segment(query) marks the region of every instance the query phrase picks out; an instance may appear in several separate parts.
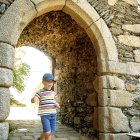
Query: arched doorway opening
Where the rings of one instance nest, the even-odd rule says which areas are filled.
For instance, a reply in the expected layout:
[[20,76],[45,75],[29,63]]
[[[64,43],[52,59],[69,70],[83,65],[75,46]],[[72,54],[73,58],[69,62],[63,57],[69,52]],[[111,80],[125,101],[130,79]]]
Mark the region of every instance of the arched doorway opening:
[[[116,47],[111,34],[108,28],[105,23],[102,19],[88,2],[84,0],[80,1],[68,0],[62,0],[58,1],[58,0],[39,1],[33,0],[34,1],[26,0],[15,0],[14,2],[6,12],[1,18],[0,25],[0,32],[1,32],[0,36],[1,46],[2,46],[7,49],[7,51],[10,55],[7,57],[7,55],[2,57],[4,61],[7,58],[8,58],[6,63],[1,63],[1,72],[4,74],[9,76],[9,78],[6,76],[2,78],[6,81],[1,83],[1,87],[5,84],[6,89],[1,89],[1,92],[8,93],[1,97],[2,103],[1,101],[2,107],[4,103],[5,105],[1,110],[3,115],[1,116],[1,120],[6,120],[4,119],[8,116],[9,108],[9,99],[6,98],[9,93],[8,88],[12,83],[12,72],[11,72],[13,65],[13,56],[14,52],[12,48],[12,46],[16,45],[20,35],[22,31],[27,25],[30,22],[36,17],[54,10],[57,11],[57,10],[61,10],[68,14],[83,28],[90,38],[94,46],[96,52],[97,58],[97,72],[99,76],[104,75],[112,71],[107,67],[113,63],[118,61],[118,55]],[[108,132],[109,128],[109,132],[113,132],[110,129],[110,125],[108,124],[106,129],[106,123],[108,122],[108,118],[103,118],[106,114],[106,108],[108,112],[111,109],[103,107],[106,106],[104,102],[105,96],[103,96],[102,85],[101,88],[98,79],[96,83],[97,85],[97,91],[99,87],[101,95],[97,97],[101,99],[102,100],[98,100],[99,106],[101,106],[101,108],[96,107],[98,108],[95,109],[96,114],[96,118],[99,118],[98,112],[102,113],[102,117],[100,116],[100,120],[103,119],[103,122],[99,121],[97,121],[99,124],[99,131],[102,132]],[[9,18],[9,17],[13,17],[14,18]],[[103,80],[102,77],[101,80]],[[6,22],[6,27],[5,25]]]
[[91,41],[87,35],[81,27],[69,16],[61,11],[56,12],[50,12],[39,17],[33,20],[23,31],[19,39],[17,46],[28,45],[35,46],[33,47],[37,48],[53,57],[55,61],[54,68],[54,74],[58,81],[56,89],[60,97],[60,101],[61,107],[60,111],[59,116],[60,121],[74,128],[81,133],[89,136],[94,137],[96,129],[94,129],[93,115],[94,113],[94,107],[97,107],[98,104],[97,93],[94,88],[93,83],[97,74],[97,59],[95,51]]

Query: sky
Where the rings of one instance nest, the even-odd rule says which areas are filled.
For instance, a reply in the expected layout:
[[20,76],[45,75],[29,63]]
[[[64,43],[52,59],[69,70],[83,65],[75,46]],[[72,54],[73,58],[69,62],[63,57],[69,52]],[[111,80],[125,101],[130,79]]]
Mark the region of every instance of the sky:
[[52,65],[51,58],[47,56],[42,52],[34,48],[26,46],[21,47],[16,49],[15,57],[17,58],[21,58],[22,61],[29,65],[31,69],[30,68],[30,73],[29,77],[25,82],[26,87],[24,92],[20,95],[13,89],[12,88],[10,89],[12,96],[13,94],[15,98],[22,101],[22,102],[26,104],[30,104],[30,99],[33,95],[35,87],[36,88],[41,83],[43,74],[46,73],[51,73],[52,71]]

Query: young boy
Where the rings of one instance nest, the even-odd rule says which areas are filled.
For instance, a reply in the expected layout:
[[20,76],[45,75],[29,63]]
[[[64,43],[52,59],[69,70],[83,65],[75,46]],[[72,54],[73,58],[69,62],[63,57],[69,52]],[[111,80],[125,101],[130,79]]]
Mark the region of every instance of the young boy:
[[37,93],[35,95],[32,99],[31,102],[36,103],[40,104],[39,105],[38,114],[39,115],[41,116],[41,120],[43,128],[43,131],[39,139],[38,137],[38,140],[51,140],[51,133],[55,131],[56,129],[56,110],[57,106],[59,109],[60,107],[58,103],[57,104],[56,93],[50,89],[53,87],[54,82],[54,78],[52,74],[48,73],[47,73],[43,75],[42,82],[44,86],[44,88],[42,89]]

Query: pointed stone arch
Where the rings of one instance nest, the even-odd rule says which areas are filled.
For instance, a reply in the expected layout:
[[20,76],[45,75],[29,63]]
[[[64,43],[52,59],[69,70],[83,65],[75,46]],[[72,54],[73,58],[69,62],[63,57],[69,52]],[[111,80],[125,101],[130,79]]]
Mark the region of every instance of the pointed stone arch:
[[[116,46],[109,29],[104,21],[90,4],[85,0],[15,0],[2,17],[1,16],[0,23],[0,50],[3,46],[7,51],[5,51],[7,55],[2,55],[2,59],[7,61],[7,63],[0,63],[0,72],[4,73],[3,74],[3,75],[7,75],[11,78],[7,78],[3,77],[5,83],[7,83],[6,88],[10,87],[12,82],[11,73],[13,67],[14,51],[14,46],[16,46],[18,40],[24,28],[35,18],[39,16],[48,12],[53,11],[61,10],[72,17],[80,26],[84,28],[85,32],[87,33],[91,40],[94,45],[96,51],[98,64],[98,72],[111,72],[111,69],[107,70],[108,66],[108,62],[118,62],[118,54]],[[6,107],[1,109],[1,112],[6,115],[1,117],[0,115],[0,120],[4,120],[7,118],[9,109],[9,102],[7,101]],[[106,123],[104,123],[100,122],[99,121],[99,125],[102,123],[100,127],[102,127],[101,132],[104,132],[104,128],[102,131],[102,128],[106,127]],[[97,115],[99,114],[98,113],[102,108],[97,109]],[[0,99],[3,100],[3,104],[5,101],[4,97]],[[0,82],[1,88],[4,84]],[[103,116],[102,117],[106,114],[103,109]],[[105,98],[102,94],[102,101]]]

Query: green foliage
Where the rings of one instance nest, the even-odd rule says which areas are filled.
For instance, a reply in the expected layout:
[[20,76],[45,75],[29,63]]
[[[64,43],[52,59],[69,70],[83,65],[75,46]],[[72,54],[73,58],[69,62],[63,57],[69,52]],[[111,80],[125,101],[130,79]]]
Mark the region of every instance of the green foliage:
[[25,86],[24,82],[26,78],[27,78],[30,71],[30,66],[24,63],[21,63],[17,65],[16,64],[13,70],[13,77],[14,75],[13,80],[13,87],[17,89],[18,92],[23,92],[25,88]]
[[26,105],[21,103],[13,98],[11,96],[10,101],[10,105],[14,106],[18,106],[25,107]]
[[13,124],[14,123],[9,123],[9,133],[16,130],[18,128],[17,125]]

